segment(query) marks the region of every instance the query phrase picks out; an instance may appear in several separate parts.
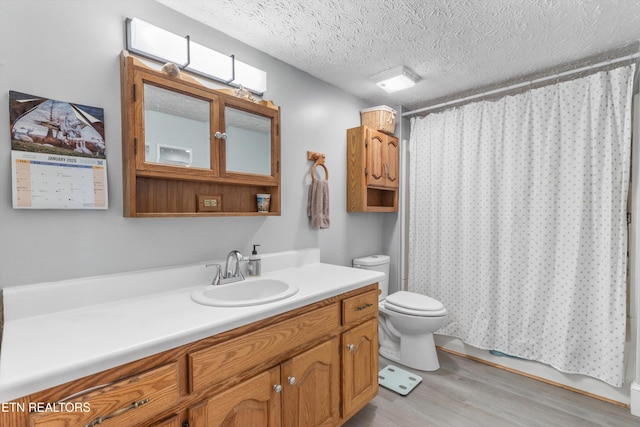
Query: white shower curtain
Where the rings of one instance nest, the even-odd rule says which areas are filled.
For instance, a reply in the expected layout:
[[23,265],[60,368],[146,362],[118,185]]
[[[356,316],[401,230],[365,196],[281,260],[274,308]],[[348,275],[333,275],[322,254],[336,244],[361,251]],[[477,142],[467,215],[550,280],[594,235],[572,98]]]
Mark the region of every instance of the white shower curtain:
[[549,364],[563,372],[590,375],[617,387],[623,385],[626,309],[627,195],[630,167],[632,84],[635,64],[493,100],[480,102],[411,120],[409,279],[409,289],[441,300],[450,312],[450,323],[438,332],[457,337],[471,345]]

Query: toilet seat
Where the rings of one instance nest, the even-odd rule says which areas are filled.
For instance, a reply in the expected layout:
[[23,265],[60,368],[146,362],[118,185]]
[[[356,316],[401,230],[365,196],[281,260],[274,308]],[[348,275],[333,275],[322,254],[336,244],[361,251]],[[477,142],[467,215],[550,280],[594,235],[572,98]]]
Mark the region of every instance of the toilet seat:
[[447,310],[441,302],[427,296],[411,292],[403,291],[399,291],[388,296],[384,301],[385,308],[397,312],[410,315],[426,317],[430,317],[443,316],[447,314]]

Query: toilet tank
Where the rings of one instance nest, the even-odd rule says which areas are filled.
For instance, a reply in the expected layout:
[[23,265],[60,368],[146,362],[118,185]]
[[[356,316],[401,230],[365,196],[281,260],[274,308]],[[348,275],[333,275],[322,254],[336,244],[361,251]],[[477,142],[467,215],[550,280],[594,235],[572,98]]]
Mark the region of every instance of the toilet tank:
[[379,281],[379,288],[381,292],[379,296],[380,301],[384,299],[388,295],[389,283],[389,275],[390,257],[386,255],[372,255],[353,259],[352,263],[353,267],[383,272],[386,276]]

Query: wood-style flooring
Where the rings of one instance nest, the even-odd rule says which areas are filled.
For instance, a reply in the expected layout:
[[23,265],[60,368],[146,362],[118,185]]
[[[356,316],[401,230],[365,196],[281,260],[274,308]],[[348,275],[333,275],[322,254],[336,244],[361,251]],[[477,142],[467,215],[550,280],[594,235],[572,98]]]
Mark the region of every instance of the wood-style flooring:
[[[475,361],[442,351],[438,351],[441,368],[434,372],[412,371],[423,377],[423,381],[408,396],[402,396],[382,387],[377,397],[344,425],[350,427],[495,427],[510,426],[571,427],[608,426],[623,427],[640,426],[640,417],[631,416],[629,409],[602,401]],[[380,357],[380,368],[393,363]],[[406,370],[413,370],[397,365]]]

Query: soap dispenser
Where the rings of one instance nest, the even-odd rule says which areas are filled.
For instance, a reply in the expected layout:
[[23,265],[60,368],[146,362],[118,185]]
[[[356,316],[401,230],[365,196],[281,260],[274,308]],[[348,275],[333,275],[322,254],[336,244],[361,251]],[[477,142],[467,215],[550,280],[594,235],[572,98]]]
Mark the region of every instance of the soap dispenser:
[[248,266],[249,276],[260,276],[261,272],[261,258],[258,254],[256,248],[260,244],[253,244],[253,250],[249,258]]

